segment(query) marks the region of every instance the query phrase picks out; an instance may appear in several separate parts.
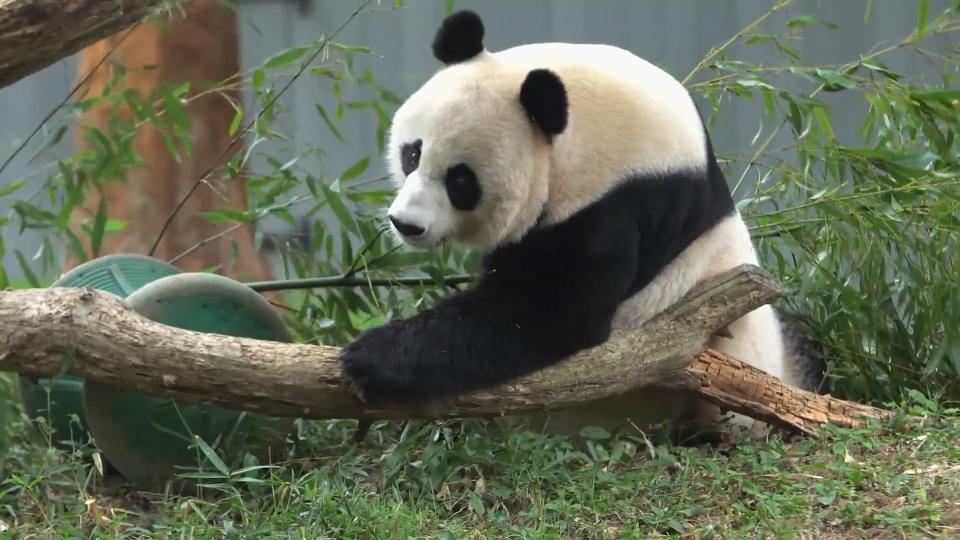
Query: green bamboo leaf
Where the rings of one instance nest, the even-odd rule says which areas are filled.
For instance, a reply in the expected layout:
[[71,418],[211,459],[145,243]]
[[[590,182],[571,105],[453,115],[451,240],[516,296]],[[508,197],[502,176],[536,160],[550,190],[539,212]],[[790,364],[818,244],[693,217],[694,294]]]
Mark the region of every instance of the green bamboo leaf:
[[161,137],[167,149],[170,153],[176,163],[181,163],[182,159],[181,155],[175,144],[172,137],[168,132],[164,131],[165,132],[161,132]]
[[331,48],[341,50],[348,53],[360,52],[361,53],[371,53],[372,49],[370,47],[355,45],[350,45],[342,43],[336,42],[330,42],[329,44]]
[[366,170],[370,162],[370,157],[366,157],[359,160],[350,166],[340,175],[339,180],[342,181],[346,181],[358,177]]
[[11,194],[19,190],[28,185],[28,180],[21,180],[20,181],[14,182],[4,187],[0,188],[0,197],[6,196]]
[[354,261],[354,257],[351,242],[346,230],[341,229],[341,259],[344,265],[351,265]]
[[34,154],[29,160],[28,163],[33,163],[36,158],[45,151],[57,145],[61,140],[67,129],[67,125],[62,125],[56,130]]
[[835,143],[835,135],[830,122],[830,118],[828,112],[822,108],[815,108],[813,111],[814,116],[820,126],[821,130],[826,134],[831,144]]
[[772,34],[759,34],[755,34],[747,39],[745,43],[748,45],[754,45],[770,41],[776,41],[776,35]]
[[925,32],[926,25],[927,21],[928,11],[928,0],[920,0],[918,7],[917,24],[917,37],[922,38]]
[[22,228],[39,228],[52,226],[57,220],[57,216],[49,211],[43,210],[25,201],[16,201],[13,206],[14,211],[18,214],[23,222]]
[[123,231],[128,226],[129,222],[125,220],[113,219],[108,219],[106,223],[105,232],[109,233],[113,233]]
[[15,255],[19,264],[20,268],[31,287],[39,288],[40,284],[38,278],[30,267],[25,257],[19,250],[15,250]]
[[885,77],[892,80],[898,80],[902,78],[902,76],[892,71],[878,63],[865,62],[860,65],[866,68],[881,74]]
[[290,214],[288,210],[282,207],[278,207],[270,210],[268,213],[284,221],[290,225],[295,228],[297,225],[296,219]]
[[71,253],[78,258],[79,262],[86,262],[88,259],[87,255],[79,238],[68,227],[62,231],[67,236],[67,246]]
[[107,204],[106,197],[101,197],[95,219],[93,228],[91,232],[91,252],[93,257],[99,256],[107,220]]
[[839,91],[845,89],[851,89],[856,87],[856,83],[847,77],[833,70],[817,68],[813,72],[824,84],[824,90],[832,92]]
[[359,229],[351,214],[344,204],[340,196],[323,183],[321,186],[326,200],[340,223],[349,228],[350,231],[359,234]]
[[243,118],[243,110],[240,106],[235,106],[235,114],[232,120],[228,130],[228,136],[233,137],[236,133],[239,128]]
[[610,438],[611,434],[606,430],[602,428],[593,426],[589,426],[584,428],[580,431],[580,435],[586,439],[595,440],[605,440]]
[[173,120],[176,126],[185,129],[190,126],[190,121],[180,98],[179,98],[174,95],[168,94],[163,97],[165,114]]
[[194,440],[201,451],[207,458],[217,469],[221,473],[225,476],[230,476],[230,472],[226,465],[209,445],[198,436],[194,434]]
[[745,87],[759,87],[767,89],[773,89],[773,87],[769,84],[764,81],[757,79],[738,79],[735,84]]
[[231,220],[243,223],[249,223],[254,221],[254,216],[249,212],[245,212],[230,208],[223,208],[214,211],[200,212],[199,215],[203,218],[213,223],[221,223],[228,220]]
[[801,27],[810,25],[817,24],[833,29],[837,29],[837,25],[832,23],[827,22],[814,15],[801,15],[788,21],[787,26],[791,28]]
[[910,93],[911,98],[923,101],[939,101],[951,103],[960,99],[960,90],[930,90],[928,91],[919,91]]
[[254,92],[260,89],[266,81],[266,77],[264,72],[261,68],[254,71],[252,78]]
[[338,141],[345,142],[345,139],[342,134],[337,127],[336,127],[323,106],[319,104],[315,105],[317,111],[328,128]]
[[187,95],[192,84],[188,81],[175,88],[171,93],[172,96],[176,98],[181,98]]
[[88,142],[95,146],[98,154],[102,152],[106,155],[101,158],[107,161],[114,154],[109,139],[97,128],[90,126],[84,126],[85,137]]
[[280,52],[272,56],[265,61],[264,66],[267,69],[272,69],[284,66],[296,61],[312,48],[308,47],[295,47],[290,49]]

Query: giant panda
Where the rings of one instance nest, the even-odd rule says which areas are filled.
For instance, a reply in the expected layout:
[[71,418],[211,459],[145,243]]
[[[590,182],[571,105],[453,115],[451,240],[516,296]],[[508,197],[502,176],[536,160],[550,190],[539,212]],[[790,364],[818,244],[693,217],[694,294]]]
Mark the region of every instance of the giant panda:
[[[744,263],[758,265],[757,254],[715,156],[700,113],[685,88],[665,71],[621,48],[597,44],[544,43],[521,45],[494,53],[484,49],[484,24],[476,13],[462,10],[445,18],[435,35],[431,50],[444,66],[403,103],[392,118],[386,160],[398,190],[386,214],[391,228],[407,246],[426,250],[451,242],[483,252],[482,270],[475,285],[410,318],[394,320],[364,332],[341,351],[342,368],[361,399],[374,404],[408,401],[431,401],[500,384],[561,361],[582,350],[602,344],[614,330],[637,327],[672,304],[698,282]],[[530,424],[548,432],[576,436],[585,426],[617,427],[648,426],[665,420],[695,428],[718,421],[720,411],[685,395],[645,388],[570,409],[526,417]],[[740,318],[709,345],[794,385],[810,388],[821,373],[815,362],[800,353],[774,309],[766,305]]]

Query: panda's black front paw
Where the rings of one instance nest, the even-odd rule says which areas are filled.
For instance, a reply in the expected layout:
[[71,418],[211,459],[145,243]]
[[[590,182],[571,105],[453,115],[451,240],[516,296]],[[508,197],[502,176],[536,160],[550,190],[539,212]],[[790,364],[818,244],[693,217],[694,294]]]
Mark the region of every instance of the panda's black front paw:
[[413,380],[412,368],[403,352],[402,321],[394,321],[385,325],[368,330],[341,350],[340,359],[344,374],[350,381],[361,400],[371,404],[380,404],[387,401],[408,398],[415,391],[416,385]]

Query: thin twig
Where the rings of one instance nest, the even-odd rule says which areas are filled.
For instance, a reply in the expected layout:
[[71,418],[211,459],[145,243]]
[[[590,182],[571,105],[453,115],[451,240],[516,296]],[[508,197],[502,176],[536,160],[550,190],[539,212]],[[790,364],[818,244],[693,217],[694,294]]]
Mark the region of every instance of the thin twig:
[[386,230],[386,228],[379,228],[377,232],[361,249],[354,257],[354,259],[346,270],[342,275],[342,277],[348,277],[355,274],[364,254],[371,249],[373,245],[383,234]]
[[[375,278],[351,276],[349,277],[338,276],[334,277],[310,278],[303,279],[250,282],[245,285],[258,292],[299,289],[371,286],[375,287],[406,286],[422,286],[435,284],[434,279],[427,277]],[[472,275],[453,275],[443,279],[443,284],[447,286],[453,286],[472,282],[477,278]]]
[[704,57],[699,62],[681,82],[684,85],[698,72],[717,56],[746,34],[753,30],[757,26],[776,12],[793,2],[795,0],[783,0],[755,20],[744,27],[720,46],[712,50]]
[[[252,221],[252,223],[237,223],[226,229],[201,240],[196,243],[168,261],[172,265],[179,260],[200,248],[241,228],[246,225],[255,223],[269,212],[266,212]],[[292,200],[274,209],[283,209],[291,207],[302,202],[315,199],[311,196]]]
[[193,245],[178,255],[168,260],[168,263],[174,264],[181,259],[196,250],[243,227],[248,223],[237,223],[213,235],[203,239]]

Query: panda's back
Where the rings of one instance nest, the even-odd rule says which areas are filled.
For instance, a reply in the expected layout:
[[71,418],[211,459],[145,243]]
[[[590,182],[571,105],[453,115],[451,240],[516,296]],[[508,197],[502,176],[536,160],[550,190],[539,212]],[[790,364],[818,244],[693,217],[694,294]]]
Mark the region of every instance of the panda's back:
[[658,73],[675,81],[670,75],[655,65],[625,49],[616,46],[605,44],[552,42],[524,44],[493,53],[494,58],[528,68],[539,65],[553,69],[563,66],[589,66],[604,72],[609,76],[629,78],[630,74],[635,72]]
[[595,200],[627,178],[662,176],[681,171],[707,171],[708,161],[706,134],[697,108],[686,89],[666,71],[622,48],[600,44],[554,43],[521,45],[492,54],[490,69],[498,73],[512,72],[517,78],[533,69],[548,69],[558,74],[565,86],[569,107],[568,129],[554,140],[552,150],[551,208],[549,221],[560,220]]

